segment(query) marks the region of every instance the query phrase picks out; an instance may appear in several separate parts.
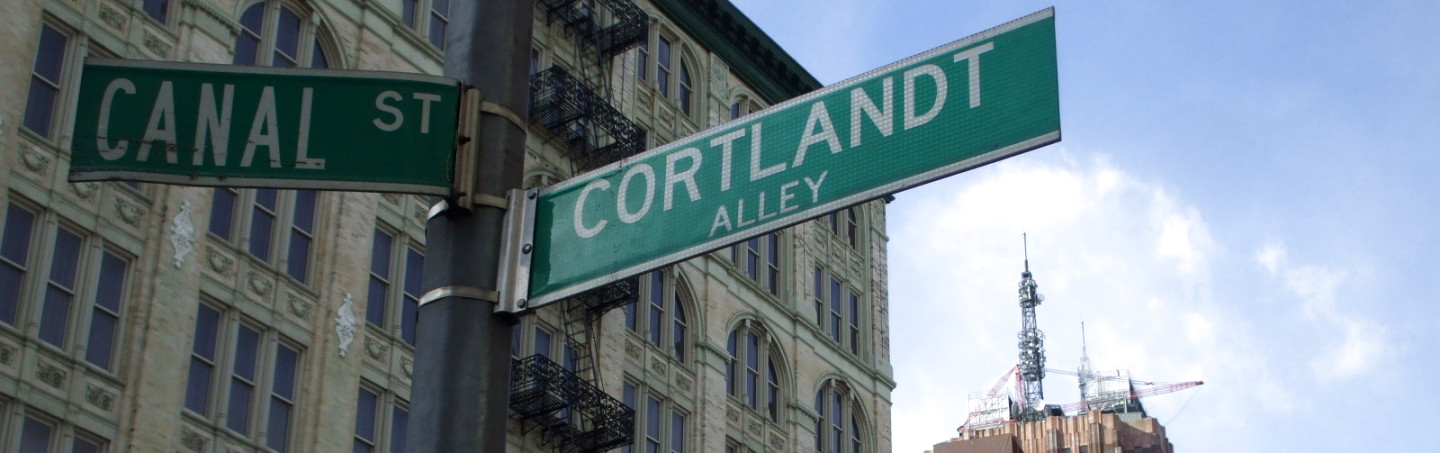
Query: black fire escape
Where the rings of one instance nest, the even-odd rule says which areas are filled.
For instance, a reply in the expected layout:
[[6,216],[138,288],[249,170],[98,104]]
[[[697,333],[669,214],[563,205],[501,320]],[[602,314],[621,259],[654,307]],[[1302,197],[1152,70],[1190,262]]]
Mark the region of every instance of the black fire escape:
[[598,377],[590,355],[595,333],[589,327],[608,311],[637,301],[638,277],[632,277],[579,295],[562,303],[566,337],[577,354],[573,371],[539,353],[513,362],[509,405],[513,416],[519,419],[525,432],[538,430],[544,443],[562,452],[593,453],[633,443],[634,411],[593,383]]
[[575,40],[575,46],[581,58],[575,69],[580,74],[573,74],[556,65],[531,77],[531,116],[562,141],[580,171],[596,168],[643,151],[646,139],[644,131],[605,101],[611,59],[617,55],[645,42],[648,32],[648,16],[630,0],[541,0],[540,4],[551,21],[558,21]]

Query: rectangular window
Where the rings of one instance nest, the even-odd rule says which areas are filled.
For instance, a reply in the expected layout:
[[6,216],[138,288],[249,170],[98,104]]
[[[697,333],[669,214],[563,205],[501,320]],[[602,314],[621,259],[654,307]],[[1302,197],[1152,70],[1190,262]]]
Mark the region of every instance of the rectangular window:
[[192,352],[185,401],[186,408],[201,415],[208,415],[210,392],[215,371],[217,350],[220,327],[220,313],[206,304],[200,304],[196,319],[196,324],[193,339]]
[[402,0],[402,20],[405,25],[413,29],[419,30],[420,26],[416,19],[417,11],[420,6],[420,0]]
[[813,299],[817,325],[823,328],[825,316],[824,303],[824,275],[823,270],[819,267],[815,267],[813,274],[813,283],[814,289]]
[[277,189],[264,188],[255,190],[255,198],[251,208],[251,218],[248,250],[250,254],[263,261],[269,261],[271,248],[272,233],[277,220],[278,202],[278,193]]
[[647,396],[646,416],[645,441],[646,448],[644,453],[660,453],[661,443],[661,433],[662,413],[660,400],[653,396]]
[[741,115],[741,103],[738,101],[735,102],[730,105],[730,120],[738,119]]
[[48,423],[28,417],[25,417],[21,433],[19,453],[45,453],[51,451],[51,444],[53,440],[53,435],[54,427]]
[[831,276],[830,283],[830,291],[828,295],[830,300],[830,321],[829,332],[833,340],[840,342],[842,333],[842,320],[841,291],[842,283],[837,279]]
[[250,421],[252,404],[257,384],[257,367],[259,363],[260,332],[244,324],[239,324],[235,339],[235,347],[231,365],[231,377],[227,409],[226,428],[244,435],[250,434]]
[[552,357],[551,349],[552,345],[552,335],[549,331],[536,326],[535,331],[534,346],[533,353],[538,354],[548,359]]
[[366,321],[377,327],[385,327],[386,300],[389,292],[391,277],[391,252],[393,248],[393,236],[378,228],[374,232],[372,244],[371,266],[366,311]]
[[74,302],[76,277],[80,262],[82,240],[79,236],[63,228],[56,228],[56,234],[49,279],[41,312],[39,335],[41,339],[57,347],[65,348],[67,329],[70,312]]
[[445,41],[446,29],[448,25],[448,16],[450,13],[450,0],[432,0],[432,5],[429,24],[429,39],[432,44],[443,50],[445,47]]
[[97,288],[90,321],[90,325],[86,347],[86,361],[104,369],[110,369],[118,329],[128,263],[123,259],[107,251],[102,254]]
[[35,221],[35,213],[11,203],[7,208],[2,241],[0,241],[0,321],[16,326],[22,290],[27,270],[29,249]]
[[859,354],[860,329],[859,325],[861,317],[860,309],[859,296],[853,292],[848,292],[849,306],[849,346],[852,353]]
[[[637,396],[637,386],[629,381],[624,381],[622,388],[622,403],[627,407],[633,410],[637,410],[636,402]],[[628,443],[620,448],[621,453],[632,453],[632,449],[631,444]]]
[[278,452],[284,452],[288,443],[288,436],[295,400],[296,374],[298,369],[299,351],[280,342],[276,347],[271,395],[268,411],[266,442],[268,448]]
[[54,138],[56,130],[56,116],[62,83],[62,79],[69,42],[69,37],[47,23],[42,23],[22,125],[27,129],[47,139]]
[[744,265],[744,269],[746,273],[752,280],[759,281],[760,251],[760,238],[756,237],[745,242],[745,253],[746,261]]
[[288,246],[287,265],[286,272],[293,278],[302,282],[307,281],[308,275],[311,245],[314,239],[313,233],[315,216],[316,192],[312,190],[296,190],[294,194],[293,216]]
[[671,453],[685,453],[685,414],[672,410],[671,415],[671,436],[670,441],[671,449]]
[[779,237],[778,233],[770,233],[767,237],[767,241],[768,253],[766,258],[767,268],[767,274],[765,283],[768,290],[773,294],[778,294],[780,275],[780,269],[778,260],[780,252],[779,247]]
[[375,451],[377,433],[376,420],[376,411],[378,407],[378,395],[361,386],[358,395],[357,402],[355,435],[353,453],[369,453]]
[[422,280],[424,265],[424,255],[414,248],[407,248],[403,294],[403,299],[401,309],[401,337],[407,343],[414,346],[416,342],[416,329],[418,322],[418,311],[419,299],[422,295]]
[[637,79],[642,80],[647,80],[648,76],[649,52],[650,39],[649,41],[648,35],[645,40],[637,49]]
[[669,86],[669,78],[671,74],[671,42],[663,36],[659,38],[657,54],[657,71],[656,78],[657,88],[663,97],[670,97]]
[[678,98],[681,110],[684,114],[688,115],[692,114],[692,99],[693,95],[691,75],[687,62],[682,59],[680,62],[679,87]]
[[397,404],[392,406],[391,411],[390,448],[390,453],[405,453],[408,440],[408,409]]
[[664,299],[663,282],[664,284],[663,272],[659,271],[651,272],[650,280],[649,303],[649,338],[651,342],[657,346],[663,345],[661,337],[663,333],[662,328],[664,317]]
[[233,240],[232,231],[232,224],[234,217],[234,210],[239,193],[236,189],[216,187],[212,199],[212,207],[209,227],[211,232],[227,241]]

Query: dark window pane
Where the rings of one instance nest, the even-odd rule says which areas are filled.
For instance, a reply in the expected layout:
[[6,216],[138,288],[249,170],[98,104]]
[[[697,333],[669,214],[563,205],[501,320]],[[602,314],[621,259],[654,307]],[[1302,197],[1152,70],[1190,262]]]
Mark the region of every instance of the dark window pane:
[[166,23],[169,4],[169,0],[144,0],[142,6],[144,10],[149,16],[162,24]]
[[197,315],[193,349],[193,353],[207,360],[214,361],[217,342],[220,316],[219,312],[207,305],[201,303]]
[[257,55],[257,50],[259,43],[259,38],[246,31],[241,31],[236,39],[235,54],[233,60],[233,64],[240,65],[254,65],[259,63],[256,61]]
[[404,291],[412,295],[417,297],[421,295],[422,290],[424,262],[424,255],[418,251],[413,249],[407,249]]
[[106,251],[102,256],[96,299],[96,304],[114,313],[119,313],[123,294],[125,276],[128,265],[125,260]]
[[287,451],[289,425],[293,408],[291,403],[276,398],[272,398],[267,421],[266,444],[269,449],[279,452]]
[[648,36],[647,36],[644,42],[637,48],[637,78],[640,80],[646,80],[648,71],[648,51],[650,42]]
[[376,410],[378,406],[378,395],[363,387],[359,390],[357,404],[356,426],[355,431],[357,437],[366,441],[373,443],[375,439],[376,427],[375,428]]
[[389,280],[390,276],[390,269],[393,241],[392,236],[380,229],[376,229],[372,243],[371,272],[384,279]]
[[401,323],[401,335],[403,340],[412,346],[416,344],[416,330],[418,322],[418,299],[407,296],[403,301]]
[[255,381],[259,338],[259,332],[245,325],[240,325],[237,331],[233,374],[251,382]]
[[690,71],[686,62],[683,59],[680,63],[680,85],[679,98],[681,110],[686,114],[692,113],[691,109],[692,85]]
[[251,397],[253,393],[253,385],[234,379],[231,384],[228,405],[226,427],[238,433],[248,435]]
[[402,0],[402,20],[406,26],[413,28],[418,28],[418,24],[415,19],[418,6],[420,0]]
[[287,260],[287,274],[299,281],[303,282],[307,281],[308,274],[309,254],[312,240],[310,237],[298,232],[294,232],[288,245],[289,249]]
[[44,305],[42,309],[39,331],[39,337],[43,340],[61,348],[65,347],[65,340],[68,318],[73,299],[71,294],[52,285],[47,290]]
[[5,227],[3,234],[3,242],[0,242],[0,256],[22,266],[27,265],[29,243],[33,229],[34,219],[34,214],[27,210],[11,203],[7,209]]
[[296,228],[308,233],[313,231],[317,193],[315,190],[296,190],[294,198],[294,217],[293,224]]
[[[283,55],[288,61],[294,61],[298,55],[301,26],[301,20],[299,16],[288,8],[282,6],[279,11],[278,22],[276,26],[275,47],[278,57]],[[280,67],[282,64],[277,61],[273,64]],[[294,66],[293,63],[285,66]]]
[[47,24],[42,24],[41,33],[36,55],[34,73],[53,84],[58,85],[60,81],[68,43],[68,37],[54,28]]
[[730,109],[730,119],[738,119],[741,115],[741,105],[738,101],[731,104]]
[[273,393],[287,400],[294,400],[295,377],[298,366],[298,351],[283,344],[279,344],[276,349],[275,368],[273,375]]
[[669,97],[669,79],[671,64],[670,54],[671,52],[671,44],[667,38],[659,38],[657,61],[657,88],[663,96]]
[[684,453],[685,449],[685,416],[678,412],[672,411],[671,424],[671,451],[675,453]]
[[55,108],[55,101],[58,96],[58,90],[42,81],[38,76],[33,78],[30,84],[23,125],[28,129],[46,138],[51,137],[51,125]]
[[535,330],[534,348],[533,353],[541,355],[547,358],[551,358],[551,334],[547,331],[537,327]]
[[66,289],[73,290],[80,256],[81,240],[79,236],[64,229],[57,229],[56,239],[50,277],[51,282]]
[[109,369],[110,367],[116,328],[118,324],[118,317],[108,312],[97,309],[92,314],[86,349],[86,360],[91,363],[103,369]]
[[447,22],[445,18],[438,15],[432,15],[430,20],[429,29],[429,41],[438,48],[444,49],[445,45],[445,37]]
[[313,47],[310,67],[323,69],[329,67],[328,59],[325,53],[324,48],[317,39]]
[[212,209],[210,219],[210,231],[220,237],[228,241],[233,239],[231,235],[232,218],[234,211],[234,206],[236,198],[236,193],[229,189],[225,188],[215,188],[212,200]]
[[388,289],[388,285],[382,280],[372,275],[370,280],[370,284],[368,290],[366,312],[366,321],[378,327],[384,327],[385,300]]
[[390,453],[404,453],[406,450],[408,423],[408,411],[400,406],[392,406],[392,419],[390,437]]
[[14,267],[7,263],[0,263],[0,321],[13,325],[16,323],[20,293],[24,275],[23,271]]
[[27,417],[24,422],[20,440],[19,453],[48,453],[50,450],[52,431],[52,426],[43,422]]
[[[634,301],[623,306],[625,317],[625,324],[628,329],[635,332],[638,328],[638,322],[637,315],[636,304]],[[18,285],[17,287],[17,293],[18,291]]]
[[71,449],[72,453],[100,453],[100,445],[82,437],[75,437]]
[[250,253],[263,261],[268,261],[274,220],[273,215],[256,208],[251,223],[249,250]]
[[213,366],[208,362],[192,356],[187,384],[185,406],[188,409],[202,415],[207,415],[208,408],[210,385],[213,374]]

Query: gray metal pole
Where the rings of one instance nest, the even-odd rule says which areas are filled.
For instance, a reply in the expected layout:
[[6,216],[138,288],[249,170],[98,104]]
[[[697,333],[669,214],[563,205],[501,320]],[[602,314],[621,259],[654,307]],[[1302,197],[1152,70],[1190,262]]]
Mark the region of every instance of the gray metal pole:
[[[482,204],[469,209],[448,209],[427,221],[427,239],[423,286],[431,293],[444,295],[419,306],[407,449],[411,453],[505,452],[510,368],[511,327],[516,321],[515,316],[493,313],[497,302],[476,294],[496,294],[504,208]],[[444,74],[480,89],[486,100],[514,113],[520,119],[528,118],[528,55],[531,48],[534,0],[461,0],[452,2],[447,31]],[[487,114],[481,116],[477,164],[478,194],[502,199],[508,191],[522,185],[526,130],[501,115]]]

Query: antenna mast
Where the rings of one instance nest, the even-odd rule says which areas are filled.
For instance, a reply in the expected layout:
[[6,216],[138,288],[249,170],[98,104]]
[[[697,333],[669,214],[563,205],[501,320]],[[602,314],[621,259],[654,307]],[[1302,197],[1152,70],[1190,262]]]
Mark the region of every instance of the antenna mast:
[[1038,286],[1033,278],[1028,265],[1028,235],[1021,234],[1025,252],[1025,269],[1021,275],[1022,279],[1019,283],[1019,302],[1022,309],[1022,328],[1018,334],[1020,379],[1023,390],[1022,419],[1029,420],[1039,420],[1044,418],[1044,398],[1042,381],[1045,375],[1044,334],[1038,328],[1035,307],[1045,300],[1036,290]]

